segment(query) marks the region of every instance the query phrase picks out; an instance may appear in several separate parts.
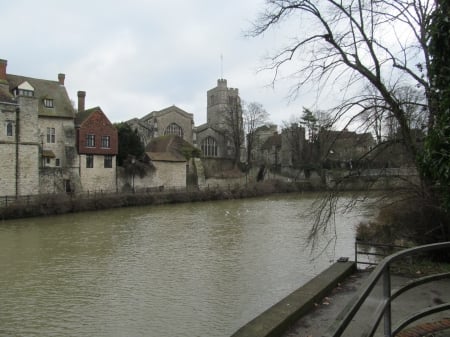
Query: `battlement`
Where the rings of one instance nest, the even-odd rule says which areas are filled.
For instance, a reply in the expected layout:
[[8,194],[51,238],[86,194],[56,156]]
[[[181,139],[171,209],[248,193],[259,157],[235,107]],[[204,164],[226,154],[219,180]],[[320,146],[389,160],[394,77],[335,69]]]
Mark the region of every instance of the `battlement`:
[[217,84],[218,87],[222,87],[226,88],[227,86],[227,80],[225,79],[218,79]]

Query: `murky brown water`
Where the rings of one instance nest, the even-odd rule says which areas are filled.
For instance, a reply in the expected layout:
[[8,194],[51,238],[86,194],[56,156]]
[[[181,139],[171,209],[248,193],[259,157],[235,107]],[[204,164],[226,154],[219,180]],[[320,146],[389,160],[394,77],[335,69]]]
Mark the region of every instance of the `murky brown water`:
[[[354,227],[363,216],[356,211],[337,217],[338,241],[326,249],[323,255],[311,254],[305,240],[310,226],[304,215],[312,200],[311,195],[283,195],[268,198],[133,208],[0,222],[0,336],[229,336],[241,326],[330,265],[331,261],[341,256],[353,256]],[[324,235],[322,242],[322,249],[330,236]]]

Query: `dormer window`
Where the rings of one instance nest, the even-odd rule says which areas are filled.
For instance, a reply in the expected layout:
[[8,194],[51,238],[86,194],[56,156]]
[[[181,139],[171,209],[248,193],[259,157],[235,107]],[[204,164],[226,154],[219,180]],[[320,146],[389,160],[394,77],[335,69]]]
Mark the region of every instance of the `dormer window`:
[[15,94],[17,96],[23,96],[30,97],[34,97],[34,91],[30,90],[22,89],[16,89]]
[[48,108],[53,108],[54,106],[54,101],[53,99],[45,98],[43,101],[45,107]]
[[30,85],[30,83],[26,81],[22,83],[14,90],[15,95],[18,96],[34,97],[34,87]]

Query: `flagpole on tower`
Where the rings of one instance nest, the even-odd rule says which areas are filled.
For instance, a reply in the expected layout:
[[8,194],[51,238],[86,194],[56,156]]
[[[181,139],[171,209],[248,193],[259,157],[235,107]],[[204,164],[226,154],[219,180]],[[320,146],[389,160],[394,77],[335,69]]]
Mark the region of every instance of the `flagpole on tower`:
[[221,54],[220,56],[221,64],[220,62],[221,70],[221,77],[223,80],[223,54]]

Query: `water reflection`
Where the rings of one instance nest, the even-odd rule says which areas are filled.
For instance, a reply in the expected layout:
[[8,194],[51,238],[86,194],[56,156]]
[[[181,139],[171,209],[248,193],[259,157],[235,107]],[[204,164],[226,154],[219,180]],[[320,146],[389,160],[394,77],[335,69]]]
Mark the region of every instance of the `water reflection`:
[[337,217],[339,240],[314,261],[305,240],[310,226],[304,215],[313,198],[308,195],[286,195],[267,198],[134,208],[3,222],[0,227],[0,304],[0,335],[93,336],[228,336],[245,323],[328,266],[335,256],[353,256],[354,226],[362,216],[357,211]]

